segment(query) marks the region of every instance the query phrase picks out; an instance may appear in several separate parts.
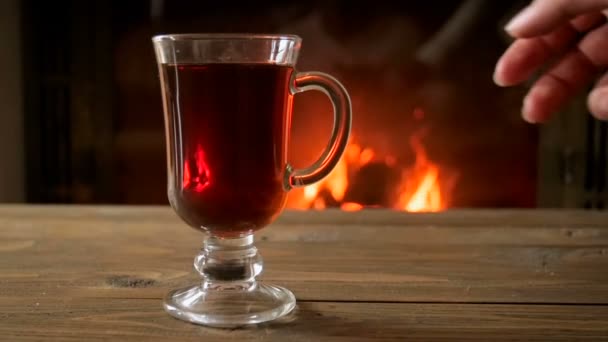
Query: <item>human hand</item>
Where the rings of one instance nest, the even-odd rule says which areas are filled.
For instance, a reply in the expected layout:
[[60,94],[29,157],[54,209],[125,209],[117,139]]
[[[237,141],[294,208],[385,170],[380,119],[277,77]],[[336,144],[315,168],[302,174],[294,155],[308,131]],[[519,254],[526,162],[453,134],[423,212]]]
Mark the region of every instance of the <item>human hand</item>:
[[[608,0],[535,0],[515,17],[504,29],[516,39],[499,60],[496,65],[494,73],[494,82],[501,86],[514,86],[527,80],[542,67],[548,67],[532,85],[523,101],[522,114],[525,120],[531,122],[544,122],[576,95],[585,86],[590,83],[608,67],[608,27],[605,14],[608,8]],[[608,120],[608,72],[601,76],[588,96],[587,103],[589,110],[599,119]]]

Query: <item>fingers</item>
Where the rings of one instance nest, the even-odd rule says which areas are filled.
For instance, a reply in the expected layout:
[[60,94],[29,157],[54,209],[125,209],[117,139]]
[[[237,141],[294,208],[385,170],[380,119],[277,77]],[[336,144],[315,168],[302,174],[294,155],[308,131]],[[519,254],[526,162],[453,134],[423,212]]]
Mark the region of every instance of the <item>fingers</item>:
[[564,23],[557,29],[546,35],[539,37],[524,39],[519,39],[511,45],[499,60],[496,66],[494,74],[494,79],[495,83],[501,86],[508,86],[517,84],[527,79],[539,68],[551,58],[564,52],[572,43],[576,39],[579,32],[585,32],[595,26],[604,19],[602,14],[598,13],[594,13],[581,16],[564,25]]
[[[567,54],[534,84],[524,100],[522,114],[528,122],[544,122],[555,112],[574,96],[585,84],[589,83],[602,67],[608,66],[608,51],[605,47],[608,43],[608,23],[590,33],[578,44],[578,48],[573,50]],[[600,87],[590,102],[590,106],[601,112],[603,100],[603,92],[599,90],[606,87]]]
[[531,88],[524,100],[523,113],[524,119],[530,122],[543,122],[550,118],[550,116],[566,103],[582,86],[591,81],[597,70],[579,50],[574,50],[568,54],[547,73],[542,76]]
[[608,8],[608,0],[534,0],[532,4],[525,8],[508,23],[505,29],[510,35],[520,38],[531,37],[548,33],[560,26],[563,23],[582,14],[592,12],[598,12]]

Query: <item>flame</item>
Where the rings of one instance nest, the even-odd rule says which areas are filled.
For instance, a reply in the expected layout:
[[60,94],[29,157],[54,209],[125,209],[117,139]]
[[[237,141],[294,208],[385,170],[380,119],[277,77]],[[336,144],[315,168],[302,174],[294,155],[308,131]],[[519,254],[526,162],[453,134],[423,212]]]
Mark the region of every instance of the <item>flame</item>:
[[405,210],[414,212],[427,210],[430,211],[438,211],[442,209],[440,190],[437,185],[437,170],[433,168],[425,175],[420,185],[412,197],[407,202]]
[[439,170],[438,166],[430,161],[427,156],[426,151],[421,141],[421,133],[410,136],[410,144],[415,153],[416,158],[414,167],[410,170],[405,170],[402,175],[402,179],[406,180],[401,184],[401,191],[396,205],[398,209],[414,212],[428,211],[435,212],[445,209],[446,205],[442,200],[440,183],[439,182]]
[[[410,212],[434,212],[444,210],[448,207],[448,198],[455,179],[454,175],[442,169],[428,158],[422,139],[425,131],[420,131],[410,137],[410,146],[415,155],[414,165],[403,167],[398,184],[394,186],[396,193],[390,206],[392,209]],[[392,170],[399,167],[398,160],[394,155],[381,155],[368,146],[364,148],[351,140],[342,158],[335,168],[324,180],[303,189],[303,192],[292,192],[291,196],[297,197],[288,202],[287,208],[298,209],[325,209],[329,206],[336,206],[345,211],[355,211],[363,209],[365,205],[347,199],[352,176],[360,169],[370,163],[382,163]]]
[[188,159],[184,160],[183,178],[182,189],[187,190],[193,190],[197,192],[202,192],[210,183],[210,171],[206,160],[204,151],[199,143],[193,156],[194,162],[194,168],[189,162],[193,161]]
[[333,198],[337,201],[341,201],[344,197],[348,186],[348,167],[346,162],[343,158],[336,166],[332,172],[328,175],[324,182],[325,185],[331,194]]

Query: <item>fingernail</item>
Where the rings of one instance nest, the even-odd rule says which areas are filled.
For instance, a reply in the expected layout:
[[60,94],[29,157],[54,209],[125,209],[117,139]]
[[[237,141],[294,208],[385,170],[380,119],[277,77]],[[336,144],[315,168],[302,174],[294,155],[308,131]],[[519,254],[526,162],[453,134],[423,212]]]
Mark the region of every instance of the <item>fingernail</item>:
[[509,21],[505,27],[505,29],[509,34],[514,35],[525,25],[529,23],[535,13],[531,10],[531,6],[528,6],[521,11],[513,18]]
[[522,116],[524,120],[530,123],[536,124],[537,123],[541,123],[547,120],[550,115],[547,111],[545,98],[550,94],[547,89],[542,87],[538,87],[535,89],[525,97],[523,101],[522,112]]
[[590,95],[589,100],[591,104],[591,110],[595,116],[599,119],[605,120],[608,119],[608,90],[603,89],[599,89],[594,91]]
[[534,120],[533,116],[530,115],[531,109],[531,104],[529,98],[529,96],[526,96],[523,101],[523,103],[521,113],[523,119],[527,122],[532,123],[536,123],[536,120]]
[[503,87],[507,86],[506,85],[505,81],[504,83],[503,81],[500,68],[501,68],[500,61],[496,66],[493,73],[492,78],[493,82],[498,86]]

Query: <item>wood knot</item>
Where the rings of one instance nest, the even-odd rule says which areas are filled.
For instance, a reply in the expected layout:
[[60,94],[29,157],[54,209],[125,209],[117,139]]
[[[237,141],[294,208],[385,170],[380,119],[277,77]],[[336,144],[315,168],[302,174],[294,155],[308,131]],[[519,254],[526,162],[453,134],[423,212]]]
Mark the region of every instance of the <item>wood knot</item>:
[[155,284],[157,280],[150,279],[140,278],[128,276],[113,276],[107,279],[108,284],[114,287],[140,288],[143,288],[151,286]]

